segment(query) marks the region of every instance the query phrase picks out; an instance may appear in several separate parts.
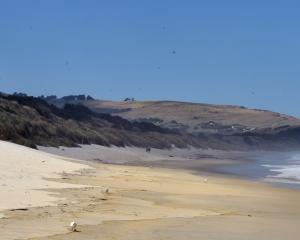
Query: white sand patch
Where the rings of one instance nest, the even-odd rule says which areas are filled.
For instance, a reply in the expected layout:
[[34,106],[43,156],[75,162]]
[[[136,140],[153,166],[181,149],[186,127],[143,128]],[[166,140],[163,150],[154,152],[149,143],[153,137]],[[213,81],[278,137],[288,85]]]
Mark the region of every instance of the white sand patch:
[[27,207],[52,205],[58,198],[54,196],[50,196],[49,192],[38,190],[41,189],[59,188],[82,187],[78,185],[68,184],[45,180],[45,178],[57,178],[63,171],[67,173],[73,172],[85,168],[89,168],[88,166],[63,160],[62,158],[32,149],[4,141],[0,141],[0,195],[1,199],[0,204],[0,211],[6,209],[23,208]]

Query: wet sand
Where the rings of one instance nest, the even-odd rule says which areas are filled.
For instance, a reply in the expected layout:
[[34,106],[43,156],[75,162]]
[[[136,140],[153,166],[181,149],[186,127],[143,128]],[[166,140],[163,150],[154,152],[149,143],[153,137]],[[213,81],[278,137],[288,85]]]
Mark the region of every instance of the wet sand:
[[[83,169],[79,171],[61,174],[57,177],[45,180],[56,183],[85,185],[87,187],[59,189],[46,189],[49,193],[58,197],[54,204],[50,206],[30,207],[25,210],[4,211],[6,218],[0,220],[0,233],[1,239],[19,239],[50,240],[75,239],[79,240],[100,239],[200,239],[243,239],[298,239],[298,231],[300,223],[300,191],[273,187],[265,184],[211,174],[196,175],[187,170],[117,165],[89,162],[89,169]],[[67,225],[74,220],[79,224],[77,232],[70,232]],[[108,194],[104,189],[109,189]]]
[[[58,206],[32,208],[25,212],[19,211],[4,213],[9,217],[0,221],[0,233],[3,239],[24,239],[25,235],[31,239],[56,239],[189,239],[298,239],[298,230],[300,222],[300,194],[296,191],[275,188],[257,183],[210,176],[196,176],[184,171],[151,168],[94,164],[95,169],[78,175],[70,175],[61,181],[74,184],[78,183],[93,186],[80,189],[52,190],[66,199],[58,202]],[[68,231],[67,224],[73,220],[79,223],[78,232],[72,233]],[[209,178],[207,183],[203,182],[203,177]],[[110,193],[105,193],[104,188],[109,188]]]

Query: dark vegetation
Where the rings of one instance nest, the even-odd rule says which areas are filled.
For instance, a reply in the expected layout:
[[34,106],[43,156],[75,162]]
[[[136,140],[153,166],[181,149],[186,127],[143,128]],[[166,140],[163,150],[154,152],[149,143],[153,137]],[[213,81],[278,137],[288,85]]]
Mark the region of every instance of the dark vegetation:
[[78,144],[89,144],[93,143],[108,146],[110,145],[123,146],[154,147],[159,148],[168,148],[174,145],[178,147],[185,147],[189,145],[197,145],[197,142],[187,136],[182,136],[170,130],[162,128],[148,122],[131,122],[120,117],[102,113],[96,113],[81,105],[66,104],[63,108],[59,108],[46,102],[41,98],[30,97],[23,95],[0,95],[0,140],[6,140],[32,147],[39,145],[50,146],[75,146]]
[[[95,100],[94,98],[89,95],[87,96],[83,94],[79,94],[81,95],[70,95],[62,97],[61,99],[65,101],[90,101]],[[58,99],[59,98],[55,95],[51,95],[47,96],[42,95],[38,98],[48,101],[53,101]],[[22,93],[14,93],[14,96],[27,96],[26,94]]]

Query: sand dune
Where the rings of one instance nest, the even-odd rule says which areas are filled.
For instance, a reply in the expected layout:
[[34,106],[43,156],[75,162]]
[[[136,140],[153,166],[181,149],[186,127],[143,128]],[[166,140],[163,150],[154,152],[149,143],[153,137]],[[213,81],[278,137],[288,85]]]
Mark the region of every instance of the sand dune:
[[63,160],[62,158],[8,142],[0,141],[0,194],[1,198],[0,205],[0,210],[31,207],[36,206],[44,206],[54,204],[52,203],[58,199],[54,195],[50,196],[48,192],[39,190],[37,189],[42,189],[44,190],[58,188],[68,188],[79,187],[79,185],[60,183],[46,180],[46,178],[57,178],[63,171],[67,173],[90,167],[81,164]]

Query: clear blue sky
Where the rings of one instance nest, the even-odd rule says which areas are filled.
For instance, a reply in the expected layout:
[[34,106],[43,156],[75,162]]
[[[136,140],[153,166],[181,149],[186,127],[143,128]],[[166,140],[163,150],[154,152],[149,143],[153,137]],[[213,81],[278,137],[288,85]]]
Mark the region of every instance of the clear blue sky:
[[0,0],[0,91],[8,92],[21,91],[31,95],[52,94],[62,95],[84,93],[103,99],[122,99],[128,96],[138,99],[163,99],[213,103],[242,105],[254,108],[263,108],[290,114],[300,117],[300,1],[253,0],[249,1],[211,0],[202,1],[198,0],[156,0],[148,1],[138,0],[134,1],[126,0],[50,0],[46,1],[18,0]]

